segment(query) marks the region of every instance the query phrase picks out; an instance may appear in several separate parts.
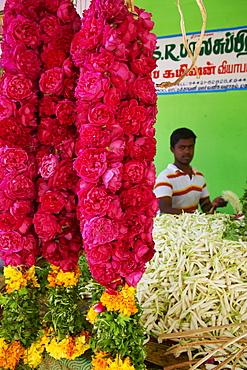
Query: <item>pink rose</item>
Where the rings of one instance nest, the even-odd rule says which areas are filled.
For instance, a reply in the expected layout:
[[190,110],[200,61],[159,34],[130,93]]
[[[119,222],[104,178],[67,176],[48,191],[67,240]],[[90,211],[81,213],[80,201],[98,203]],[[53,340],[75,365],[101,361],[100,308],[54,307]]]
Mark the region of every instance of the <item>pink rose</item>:
[[21,149],[9,148],[1,148],[0,151],[0,161],[1,165],[5,167],[7,171],[12,172],[12,171],[16,171],[17,173],[21,173],[27,170],[28,161],[28,157],[26,152],[25,151]]
[[0,230],[3,231],[15,230],[18,229],[17,222],[17,220],[7,211],[3,211],[1,212],[0,213]]
[[65,60],[67,56],[67,55],[63,50],[59,50],[54,48],[48,48],[41,53],[41,58],[44,65],[44,69],[46,70],[51,69],[55,67],[62,67],[63,63]]
[[47,213],[37,212],[34,216],[33,220],[34,228],[39,237],[45,242],[53,239],[61,232],[61,228],[56,217],[54,215]]
[[87,192],[80,190],[78,193],[79,206],[84,214],[92,216],[105,216],[109,208],[112,197],[108,195],[106,189],[103,187],[99,187],[95,186]]
[[21,251],[23,247],[24,243],[24,237],[21,236],[18,232],[12,231],[7,231],[5,232],[0,232],[0,251],[3,252],[7,252],[9,253]]
[[104,103],[105,104],[114,112],[117,110],[120,104],[121,95],[121,91],[118,89],[114,87],[111,87],[111,88],[107,90],[105,94],[103,99]]
[[59,102],[56,107],[56,115],[60,125],[66,127],[71,125],[75,122],[76,116],[76,108],[75,104],[71,101],[67,100],[63,100]]
[[107,24],[104,28],[103,39],[103,45],[107,51],[111,52],[120,58],[125,58],[126,51],[126,47],[121,37],[121,36],[115,28]]
[[35,105],[27,103],[28,104],[23,105],[17,112],[17,118],[20,123],[21,123],[25,130],[26,131],[27,131],[27,127],[30,131],[37,127],[37,121],[36,115],[37,109]]
[[137,100],[133,99],[129,100],[131,101],[123,101],[118,111],[118,120],[126,135],[137,134],[138,134],[141,126],[142,121],[144,121],[147,115],[147,112],[145,107],[141,106],[139,106]]
[[60,142],[66,138],[67,134],[67,128],[60,125],[58,120],[57,118],[45,117],[46,118],[42,118],[40,123],[38,127],[38,138],[41,144],[53,146],[60,143]]
[[135,242],[133,251],[135,258],[137,262],[146,263],[152,259],[154,255],[155,252],[154,247],[154,242],[152,241],[148,244],[139,239],[138,238]]
[[75,146],[76,138],[74,137],[70,137],[66,136],[68,137],[62,141],[54,146],[55,151],[58,151],[62,160],[65,159],[72,159],[74,156]]
[[63,73],[62,69],[58,67],[54,67],[54,68],[47,70],[42,74],[39,82],[40,90],[45,94],[52,94],[57,95],[57,96],[61,94],[64,88],[63,83]]
[[23,75],[19,74],[20,75],[15,75],[13,76],[9,75],[4,79],[3,84],[3,90],[8,98],[11,99],[16,102],[20,101],[22,102],[26,102],[29,100],[34,99],[35,95],[33,91],[33,85],[31,80]]
[[49,190],[41,196],[40,200],[41,206],[42,211],[46,212],[55,213],[59,213],[64,207],[66,203],[65,195],[61,192],[59,191],[55,191]]
[[92,147],[95,148],[106,148],[110,143],[110,131],[103,127],[94,126],[90,125],[84,125],[81,130],[80,133],[78,141],[77,139],[76,148],[76,153],[79,153],[85,149]]
[[95,312],[100,313],[104,312],[105,310],[105,308],[101,302],[98,303],[93,306],[93,307],[95,311]]
[[137,77],[133,84],[132,89],[132,93],[133,95],[138,97],[143,103],[150,104],[155,104],[157,100],[157,95],[155,90],[154,83],[150,77]]
[[88,114],[88,119],[91,124],[99,126],[109,126],[114,123],[114,116],[111,110],[107,105],[100,103],[96,103],[96,104],[90,107]]
[[114,162],[116,163],[111,163],[111,164],[107,169],[102,176],[103,184],[104,182],[105,187],[115,193],[118,189],[119,190],[122,185],[122,163],[118,162]]
[[[140,270],[139,266],[138,269],[136,271],[132,272],[126,276],[125,275],[125,280],[128,285],[131,286],[136,287],[138,283],[142,277],[142,276],[145,271],[145,267],[143,266]],[[124,266],[123,268],[125,268]]]
[[72,22],[76,15],[76,11],[75,8],[73,4],[70,0],[65,0],[60,3],[57,11],[57,15],[60,20],[64,23],[67,23]]
[[48,180],[55,172],[56,168],[58,167],[59,159],[58,155],[54,155],[50,154],[48,157],[47,155],[42,158],[41,163],[39,170],[39,172],[44,180]]
[[93,183],[98,181],[99,177],[103,175],[107,168],[107,164],[106,160],[107,150],[105,149],[93,148],[91,149],[86,149],[80,152],[80,154],[74,162],[74,168],[77,172],[78,176],[79,176],[85,181],[89,182],[93,182]]
[[13,47],[21,43],[23,43],[27,46],[31,48],[35,49],[39,46],[41,42],[41,38],[40,29],[38,24],[30,21],[21,15],[17,15],[15,18],[11,18],[7,20],[5,26],[7,31],[5,34],[6,42],[10,44]]
[[15,115],[16,111],[16,106],[12,100],[7,98],[3,96],[0,96],[0,115],[1,119],[10,117],[11,116]]
[[14,200],[20,199],[29,200],[27,199],[33,200],[35,197],[35,189],[33,181],[30,178],[23,174],[18,174],[16,175],[12,175],[5,178],[1,185],[2,190],[4,190],[7,197]]
[[84,243],[89,245],[96,246],[96,245],[108,243],[116,239],[118,235],[118,226],[116,222],[105,217],[95,217],[85,223],[82,233],[82,236],[84,240]]
[[97,100],[101,98],[105,95],[108,90],[110,86],[110,78],[106,75],[98,72],[86,71],[80,75],[77,86],[75,91],[75,95],[77,99],[92,100]]

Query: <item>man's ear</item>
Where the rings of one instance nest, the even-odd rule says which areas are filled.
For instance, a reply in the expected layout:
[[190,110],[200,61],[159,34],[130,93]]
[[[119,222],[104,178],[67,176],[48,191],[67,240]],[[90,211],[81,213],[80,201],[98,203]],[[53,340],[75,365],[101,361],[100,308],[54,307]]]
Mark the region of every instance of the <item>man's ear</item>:
[[170,148],[170,149],[173,154],[174,154],[174,149],[171,145]]

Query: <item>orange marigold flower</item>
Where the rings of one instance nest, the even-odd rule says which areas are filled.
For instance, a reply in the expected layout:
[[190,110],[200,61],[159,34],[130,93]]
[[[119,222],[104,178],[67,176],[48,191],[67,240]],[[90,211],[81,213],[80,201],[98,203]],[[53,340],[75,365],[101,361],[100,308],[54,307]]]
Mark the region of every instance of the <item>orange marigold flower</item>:
[[81,273],[79,265],[75,267],[74,271],[68,272],[63,272],[61,268],[53,265],[51,265],[51,270],[48,275],[47,279],[49,283],[49,287],[62,286],[67,287],[76,285],[78,283]]
[[112,295],[106,292],[103,293],[100,300],[105,307],[106,307],[108,311],[118,311],[126,316],[130,316],[130,315],[138,312],[138,309],[136,305],[135,298],[135,289],[134,287],[130,287],[126,284],[122,289],[121,291],[116,294]]
[[103,352],[99,351],[101,352],[96,352],[92,360],[92,370],[106,370],[108,367],[108,358],[103,358],[110,354],[106,353],[108,352]]

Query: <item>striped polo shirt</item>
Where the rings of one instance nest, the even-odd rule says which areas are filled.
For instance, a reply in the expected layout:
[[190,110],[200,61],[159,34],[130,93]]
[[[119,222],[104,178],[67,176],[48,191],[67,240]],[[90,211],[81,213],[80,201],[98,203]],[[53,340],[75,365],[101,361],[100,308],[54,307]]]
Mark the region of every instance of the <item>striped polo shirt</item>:
[[154,188],[154,192],[157,198],[159,198],[167,196],[172,197],[172,208],[183,209],[189,211],[193,211],[197,210],[200,199],[210,196],[207,189],[205,179],[202,173],[197,171],[195,167],[192,167],[192,178],[174,165],[170,163],[167,168],[160,173],[158,177]]

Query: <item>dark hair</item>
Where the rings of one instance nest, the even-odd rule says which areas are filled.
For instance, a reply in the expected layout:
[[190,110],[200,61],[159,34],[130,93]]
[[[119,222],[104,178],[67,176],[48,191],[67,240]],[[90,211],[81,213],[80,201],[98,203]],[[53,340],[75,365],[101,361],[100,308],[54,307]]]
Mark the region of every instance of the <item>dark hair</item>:
[[178,129],[177,129],[171,134],[170,139],[170,146],[173,147],[175,146],[180,139],[187,139],[194,138],[194,143],[196,140],[196,136],[193,131],[189,130],[191,129],[184,128],[180,128]]

